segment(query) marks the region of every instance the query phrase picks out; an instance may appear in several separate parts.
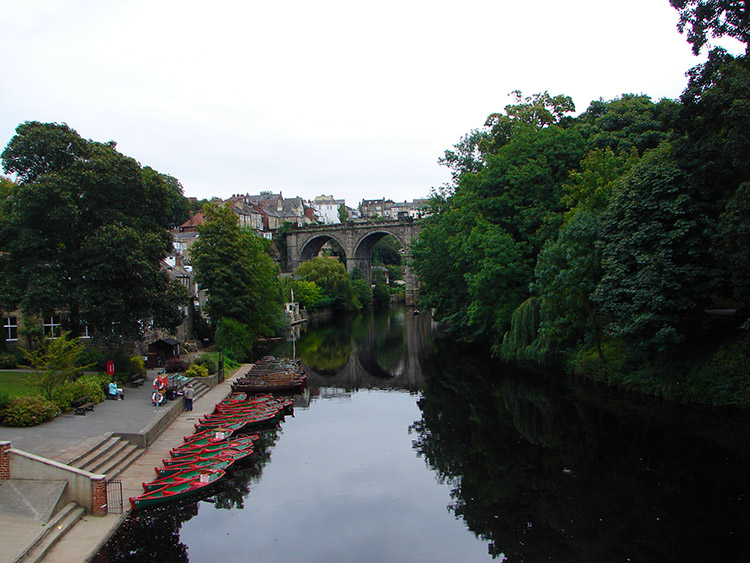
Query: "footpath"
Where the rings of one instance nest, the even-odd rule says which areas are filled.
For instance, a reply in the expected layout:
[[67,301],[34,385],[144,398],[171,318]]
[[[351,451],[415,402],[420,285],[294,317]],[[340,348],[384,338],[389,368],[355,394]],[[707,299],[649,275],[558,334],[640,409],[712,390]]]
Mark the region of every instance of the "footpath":
[[[148,383],[138,388],[125,387],[125,401],[105,401],[83,415],[66,414],[40,426],[28,428],[0,427],[0,441],[10,441],[13,448],[67,464],[91,449],[93,445],[115,432],[124,432],[134,434],[158,434],[142,454],[118,476],[122,483],[123,513],[97,517],[87,514],[75,523],[39,561],[59,563],[78,563],[90,561],[127,516],[130,510],[129,498],[143,493],[142,484],[155,478],[154,467],[162,465],[161,460],[169,456],[169,451],[183,441],[183,436],[194,433],[194,425],[200,417],[213,412],[215,405],[231,392],[231,381],[247,370],[251,365],[243,365],[232,375],[195,400],[193,412],[186,412],[181,399],[168,402],[165,406],[157,407],[151,403],[152,386]],[[12,563],[20,558],[44,531],[46,524],[35,517],[34,505],[43,504],[45,492],[42,487],[33,487],[33,481],[21,482],[13,479],[10,486],[6,480],[0,490],[0,563]],[[13,486],[13,502],[2,494]],[[150,372],[148,382],[156,375]]]

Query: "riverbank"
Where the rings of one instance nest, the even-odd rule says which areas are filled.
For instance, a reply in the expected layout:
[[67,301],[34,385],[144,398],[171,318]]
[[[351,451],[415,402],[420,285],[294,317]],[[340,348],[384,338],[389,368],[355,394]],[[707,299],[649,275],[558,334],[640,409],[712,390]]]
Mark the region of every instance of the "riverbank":
[[[91,560],[130,512],[128,498],[142,493],[142,482],[153,480],[155,466],[161,465],[161,460],[169,456],[169,451],[187,435],[194,431],[194,425],[200,417],[213,412],[215,404],[231,393],[231,382],[251,365],[244,365],[197,400],[193,411],[186,412],[181,402],[174,402],[165,407],[158,408],[151,405],[149,389],[136,389],[126,395],[126,400],[101,403],[93,412],[83,416],[64,417],[38,427],[23,429],[0,427],[0,439],[12,441],[13,447],[52,459],[65,460],[77,449],[85,448],[87,443],[100,436],[113,424],[119,426],[121,431],[131,432],[137,426],[137,433],[143,433],[163,419],[174,417],[144,451],[119,477],[122,483],[123,513],[98,517],[87,514],[76,523],[41,560],[58,563],[78,563]],[[45,524],[31,518],[21,518],[0,510],[0,541],[4,547],[0,559],[3,563],[16,561],[29,547],[29,542],[34,540],[45,528]]]
[[742,335],[715,343],[706,343],[701,347],[683,348],[668,357],[640,361],[621,344],[610,342],[603,344],[604,361],[593,348],[581,349],[573,353],[565,362],[567,371],[592,381],[626,390],[675,402],[720,407],[731,407],[750,410],[750,336]]

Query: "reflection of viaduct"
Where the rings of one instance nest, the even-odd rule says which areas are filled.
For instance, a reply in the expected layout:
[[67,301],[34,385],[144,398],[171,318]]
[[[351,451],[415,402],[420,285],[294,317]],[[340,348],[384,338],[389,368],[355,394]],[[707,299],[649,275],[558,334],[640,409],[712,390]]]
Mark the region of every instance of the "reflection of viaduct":
[[[426,357],[434,337],[433,333],[437,328],[437,324],[432,321],[430,315],[416,315],[406,314],[405,317],[390,316],[386,326],[387,341],[391,343],[391,347],[404,347],[397,364],[387,369],[381,366],[378,360],[378,348],[376,344],[376,333],[373,322],[370,326],[366,339],[359,343],[353,342],[353,349],[346,364],[334,375],[325,375],[317,374],[308,367],[309,386],[313,388],[324,387],[338,387],[346,389],[373,388],[407,389],[411,391],[421,390],[423,379],[422,370],[420,362]],[[379,347],[383,351],[388,351],[388,345]]]
[[311,259],[317,255],[325,243],[334,240],[340,245],[344,252],[348,271],[352,272],[355,267],[361,268],[367,280],[372,282],[371,265],[372,251],[376,243],[385,236],[390,235],[397,239],[404,249],[406,256],[406,270],[405,274],[407,306],[416,305],[418,295],[418,283],[416,275],[409,270],[409,246],[416,238],[420,230],[418,223],[409,219],[396,221],[386,221],[374,223],[357,223],[349,222],[337,225],[311,226],[293,229],[286,235],[287,247],[287,269],[292,272],[303,262]]

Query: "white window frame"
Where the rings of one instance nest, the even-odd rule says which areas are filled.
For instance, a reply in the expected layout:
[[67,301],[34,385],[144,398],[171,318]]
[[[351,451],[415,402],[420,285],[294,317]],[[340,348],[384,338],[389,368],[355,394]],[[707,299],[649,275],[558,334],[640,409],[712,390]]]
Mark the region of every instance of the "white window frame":
[[43,334],[46,339],[55,339],[61,337],[61,323],[59,315],[50,315],[52,316],[43,318]]
[[[18,341],[18,318],[15,316],[9,316],[4,318],[3,329],[5,333],[6,341]],[[15,338],[13,337],[13,333],[15,333]]]

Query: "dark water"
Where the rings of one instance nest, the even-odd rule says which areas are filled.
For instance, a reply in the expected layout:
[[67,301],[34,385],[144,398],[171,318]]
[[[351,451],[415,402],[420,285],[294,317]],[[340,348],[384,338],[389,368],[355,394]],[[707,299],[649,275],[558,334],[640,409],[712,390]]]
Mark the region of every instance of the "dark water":
[[256,462],[232,473],[207,499],[132,515],[101,552],[97,561],[492,561],[624,562],[629,561],[744,561],[749,556],[750,526],[750,417],[744,414],[681,407],[600,390],[553,375],[530,373],[504,366],[440,336],[427,315],[413,316],[401,309],[310,326],[295,340],[270,351],[303,359],[310,377],[309,394],[296,397],[295,415],[263,433]]

